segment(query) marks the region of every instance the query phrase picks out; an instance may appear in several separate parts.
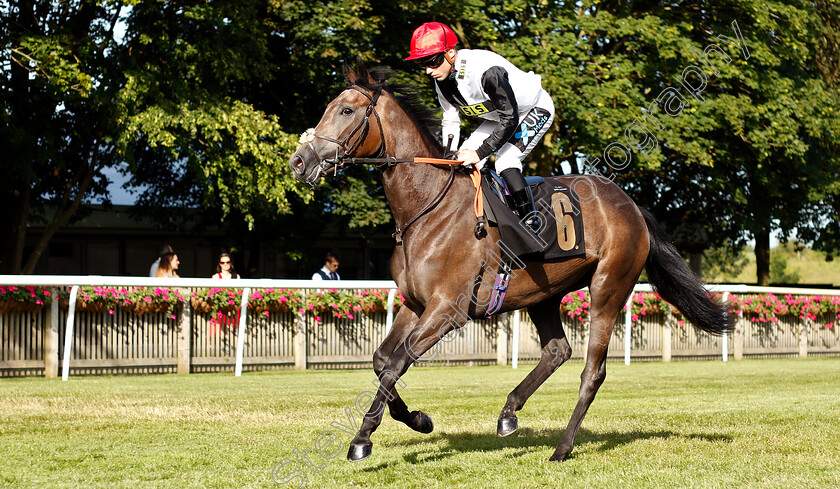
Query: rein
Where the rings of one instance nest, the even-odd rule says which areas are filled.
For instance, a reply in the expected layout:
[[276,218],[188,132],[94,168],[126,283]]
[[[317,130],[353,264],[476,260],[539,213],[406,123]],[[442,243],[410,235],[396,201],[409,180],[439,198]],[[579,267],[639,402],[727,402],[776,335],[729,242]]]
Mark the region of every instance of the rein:
[[[377,90],[371,95],[356,85],[352,85],[347,88],[356,90],[370,100],[363,119],[356,125],[343,141],[315,133],[314,129],[309,129],[301,135],[300,144],[307,145],[312,152],[318,154],[311,142],[316,138],[337,144],[335,159],[324,159],[320,165],[325,174],[331,164],[335,170],[347,164],[374,164],[380,169],[388,169],[401,163],[409,163],[450,165],[450,172],[446,182],[434,199],[401,227],[397,225],[396,230],[392,235],[399,246],[403,244],[402,236],[411,225],[440,204],[454,181],[456,165],[461,165],[460,161],[435,158],[416,157],[412,158],[396,158],[385,154],[385,137],[380,117],[375,107],[383,90]],[[486,219],[484,214],[480,172],[476,167],[470,175],[476,190],[474,209],[477,221],[474,231],[476,238],[482,238],[486,224]],[[352,157],[368,136],[371,113],[376,118],[380,134],[380,145],[374,157]],[[351,139],[358,134],[357,138],[350,144]],[[339,156],[339,149],[345,153]]]

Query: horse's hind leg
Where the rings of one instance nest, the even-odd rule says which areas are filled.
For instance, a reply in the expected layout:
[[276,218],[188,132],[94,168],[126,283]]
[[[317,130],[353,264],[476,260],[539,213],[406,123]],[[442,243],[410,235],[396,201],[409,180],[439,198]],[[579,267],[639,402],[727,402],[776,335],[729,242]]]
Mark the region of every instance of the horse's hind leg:
[[556,369],[571,357],[572,351],[562,325],[559,307],[562,296],[557,296],[541,303],[529,307],[528,311],[537,329],[540,339],[542,349],[539,363],[513,391],[508,395],[506,403],[500,414],[497,426],[497,432],[499,436],[506,436],[516,431],[519,426],[515,412],[521,409],[530,397]]
[[[391,330],[375,352],[373,358],[373,366],[380,384],[385,381],[385,377],[397,375],[392,372],[385,371],[385,366],[389,358],[397,347],[402,343],[410,330],[419,320],[419,317],[405,305],[398,311]],[[431,433],[433,429],[433,423],[431,418],[421,411],[410,411],[398,393],[395,385],[387,394],[389,412],[392,418],[405,424],[414,430],[423,433]]]
[[590,290],[591,300],[591,310],[590,336],[587,352],[586,364],[581,376],[581,383],[578,401],[568,425],[550,460],[555,461],[564,461],[573,449],[575,438],[585,415],[606,375],[606,361],[609,342],[616,319],[632,290],[634,280],[627,279],[608,285],[604,284],[610,281],[617,282],[614,278],[596,274],[593,278]]

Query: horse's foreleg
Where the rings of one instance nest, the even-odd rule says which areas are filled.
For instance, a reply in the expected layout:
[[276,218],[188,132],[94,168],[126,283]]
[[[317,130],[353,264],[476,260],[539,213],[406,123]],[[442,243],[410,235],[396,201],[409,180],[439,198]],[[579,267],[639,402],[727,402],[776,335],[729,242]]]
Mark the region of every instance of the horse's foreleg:
[[528,312],[537,329],[542,347],[540,360],[538,364],[514,390],[508,395],[506,403],[500,414],[497,425],[497,432],[499,436],[507,436],[518,430],[518,422],[515,412],[521,409],[530,397],[556,369],[571,357],[572,351],[562,326],[559,309],[559,304],[562,297],[556,297],[528,308]]
[[[418,316],[405,305],[397,314],[394,321],[393,327],[374,354],[373,359],[374,370],[381,385],[386,364],[393,352],[405,338],[413,325],[419,320]],[[421,411],[410,411],[398,393],[395,385],[387,394],[389,412],[392,418],[405,424],[416,431],[424,433],[431,433],[433,429],[433,423],[431,418]],[[385,375],[392,375],[388,371]]]
[[399,379],[416,360],[421,357],[437,344],[442,337],[456,327],[460,327],[464,323],[455,323],[452,317],[445,313],[448,307],[445,303],[439,306],[427,308],[420,318],[420,322],[411,330],[387,360],[380,375],[380,386],[361,425],[360,429],[351,442],[348,454],[348,461],[358,461],[367,458],[371,453],[372,449],[371,436],[381,423],[387,398]]

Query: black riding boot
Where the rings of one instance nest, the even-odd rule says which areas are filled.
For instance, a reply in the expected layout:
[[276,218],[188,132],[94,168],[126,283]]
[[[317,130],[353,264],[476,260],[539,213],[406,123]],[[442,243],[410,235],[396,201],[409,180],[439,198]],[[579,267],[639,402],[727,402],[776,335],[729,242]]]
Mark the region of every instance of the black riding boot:
[[528,225],[534,233],[538,232],[540,227],[540,222],[535,207],[531,190],[527,184],[520,170],[516,168],[510,168],[499,172],[510,191],[515,210],[521,220],[525,216],[524,224]]

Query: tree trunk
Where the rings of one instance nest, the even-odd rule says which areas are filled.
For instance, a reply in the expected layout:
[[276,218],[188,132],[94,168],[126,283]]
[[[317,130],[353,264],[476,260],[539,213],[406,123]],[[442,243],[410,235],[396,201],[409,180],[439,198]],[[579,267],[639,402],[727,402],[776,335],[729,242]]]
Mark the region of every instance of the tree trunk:
[[55,233],[69,221],[77,211],[93,180],[98,171],[98,153],[96,152],[92,155],[90,164],[83,165],[83,169],[68,185],[51,221],[45,228],[22,270],[22,274],[33,274],[39,260]]
[[762,286],[768,286],[770,283],[770,230],[765,230],[755,234],[755,239],[756,243],[755,247],[755,251],[757,270],[757,285]]
[[702,277],[703,252],[691,252],[689,256],[689,264],[690,268],[698,277]]
[[9,218],[0,223],[0,232],[4,238],[0,242],[0,274],[19,274],[21,270],[27,223],[29,214],[29,205],[31,189],[27,187],[22,188],[11,188],[4,186],[3,193],[7,194],[0,199],[0,203],[5,214]]

